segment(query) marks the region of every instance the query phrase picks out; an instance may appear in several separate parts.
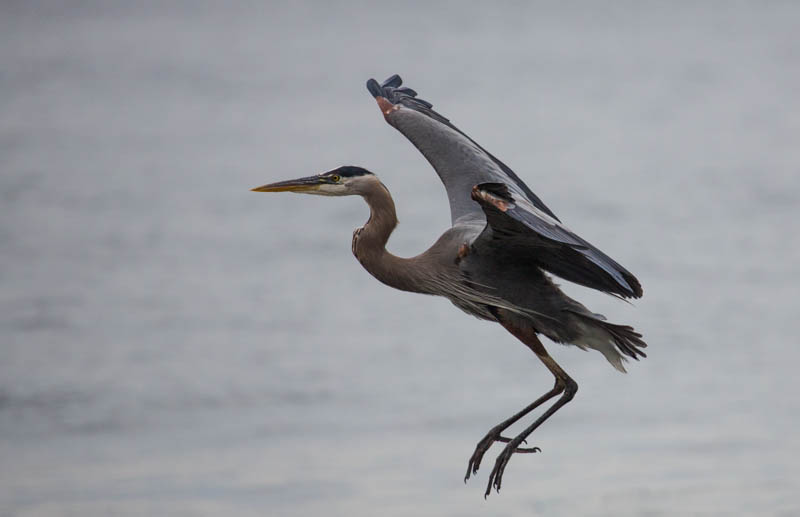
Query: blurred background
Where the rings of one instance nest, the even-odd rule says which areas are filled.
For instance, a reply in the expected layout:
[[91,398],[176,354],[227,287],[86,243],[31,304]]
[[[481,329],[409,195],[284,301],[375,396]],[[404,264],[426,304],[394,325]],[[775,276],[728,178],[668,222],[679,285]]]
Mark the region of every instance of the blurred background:
[[[800,511],[800,403],[797,398],[800,186],[800,5],[791,2],[613,3],[335,3],[67,2],[5,1],[0,13],[0,514],[18,516],[77,515],[385,515],[797,515]],[[520,175],[566,224],[629,268],[641,279],[646,296],[632,305],[569,285],[567,291],[614,322],[632,324],[646,336],[649,357],[621,376],[597,353],[549,344],[550,351],[581,386],[577,397],[532,437],[543,453],[512,458],[500,496],[482,497],[497,446],[489,452],[477,477],[463,484],[468,457],[485,431],[550,388],[553,378],[529,351],[498,326],[468,317],[443,300],[393,291],[371,278],[350,254],[351,232],[369,216],[363,201],[250,193],[250,187],[354,164],[376,171],[394,195],[401,223],[388,246],[395,254],[411,256],[427,248],[450,223],[445,191],[421,154],[384,121],[363,83],[395,74]]]

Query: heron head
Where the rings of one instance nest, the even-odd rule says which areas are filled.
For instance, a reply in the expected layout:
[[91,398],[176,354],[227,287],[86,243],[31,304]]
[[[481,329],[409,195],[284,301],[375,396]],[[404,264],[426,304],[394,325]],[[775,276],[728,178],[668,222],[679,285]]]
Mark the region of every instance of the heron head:
[[255,192],[291,192],[331,196],[341,196],[361,194],[363,190],[363,185],[367,182],[377,181],[374,174],[360,167],[352,166],[343,166],[336,169],[317,175],[273,183],[251,189]]

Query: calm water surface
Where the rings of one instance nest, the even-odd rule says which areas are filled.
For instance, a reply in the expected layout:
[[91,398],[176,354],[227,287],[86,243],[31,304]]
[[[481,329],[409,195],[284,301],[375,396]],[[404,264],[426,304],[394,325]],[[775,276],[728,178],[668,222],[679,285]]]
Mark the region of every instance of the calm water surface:
[[[800,185],[800,8],[790,3],[642,7],[639,3],[493,6],[459,3],[429,5],[323,4],[73,3],[4,2],[0,15],[0,514],[17,516],[194,515],[447,515],[800,515],[800,402],[797,397]],[[599,354],[550,344],[554,355],[581,385],[578,397],[532,439],[544,452],[511,459],[501,496],[481,497],[494,449],[477,478],[462,484],[468,456],[487,429],[551,387],[552,378],[531,353],[497,326],[467,317],[444,300],[391,291],[366,274],[350,254],[350,232],[368,217],[362,200],[252,194],[249,187],[352,163],[376,171],[396,197],[401,223],[389,246],[395,254],[414,255],[429,245],[450,222],[444,191],[420,153],[384,122],[364,86],[365,79],[398,73],[458,126],[510,165],[569,226],[626,265],[642,279],[646,297],[632,306],[579,288],[566,289],[612,320],[635,325],[647,338],[649,357],[620,376]]]

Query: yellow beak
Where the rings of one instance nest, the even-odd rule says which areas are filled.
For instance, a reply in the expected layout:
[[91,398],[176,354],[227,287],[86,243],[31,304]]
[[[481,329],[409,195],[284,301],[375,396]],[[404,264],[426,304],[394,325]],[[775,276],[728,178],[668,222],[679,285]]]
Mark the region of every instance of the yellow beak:
[[318,175],[290,180],[282,181],[265,185],[251,189],[251,191],[256,192],[306,192],[320,189],[321,180]]

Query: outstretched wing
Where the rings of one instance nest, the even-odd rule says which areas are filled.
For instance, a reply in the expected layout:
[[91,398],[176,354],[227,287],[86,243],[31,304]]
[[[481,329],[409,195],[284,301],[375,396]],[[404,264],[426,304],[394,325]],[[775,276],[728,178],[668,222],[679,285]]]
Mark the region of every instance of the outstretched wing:
[[614,260],[570,230],[559,221],[535,206],[504,183],[483,183],[475,186],[471,191],[471,196],[484,211],[487,221],[486,229],[472,242],[473,247],[494,249],[500,246],[504,248],[516,248],[538,266],[563,279],[625,298],[640,298],[643,293],[640,283],[632,274]]
[[555,215],[517,176],[513,171],[453,125],[449,120],[432,109],[432,104],[419,98],[414,90],[403,86],[399,75],[393,75],[381,84],[371,78],[367,83],[368,91],[376,98],[387,122],[406,136],[430,162],[444,184],[448,195],[453,222],[486,217],[487,226],[472,244],[477,247],[516,247],[536,265],[565,280],[627,298],[643,296],[641,285],[633,275],[612,259],[564,226]]
[[557,221],[556,216],[517,176],[513,171],[457,128],[447,119],[432,109],[432,104],[419,98],[414,90],[402,86],[402,79],[397,75],[393,75],[381,84],[371,78],[367,83],[368,91],[376,98],[387,122],[406,136],[430,162],[444,184],[449,199],[452,223],[465,218],[482,218],[481,209],[469,198],[472,187],[479,183],[498,182],[513,185],[519,196],[524,197],[535,207]]

